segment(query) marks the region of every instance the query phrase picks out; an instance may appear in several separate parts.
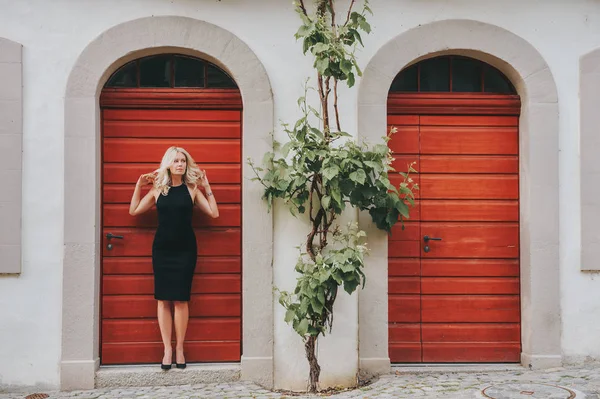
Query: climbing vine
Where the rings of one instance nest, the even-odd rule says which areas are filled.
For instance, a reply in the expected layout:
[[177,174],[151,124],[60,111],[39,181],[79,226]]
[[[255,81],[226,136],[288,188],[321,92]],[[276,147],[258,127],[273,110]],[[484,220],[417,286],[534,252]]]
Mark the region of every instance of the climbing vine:
[[[314,59],[313,67],[316,71],[316,88],[312,89],[306,86],[304,94],[298,101],[302,117],[292,125],[283,124],[288,140],[284,144],[274,141],[274,150],[266,154],[260,167],[249,161],[264,189],[264,197],[270,205],[275,198],[283,200],[295,216],[308,215],[311,228],[301,249],[295,269],[299,275],[294,292],[279,291],[279,302],[286,310],[285,319],[304,340],[306,356],[310,366],[309,392],[317,392],[320,373],[316,352],[316,343],[319,336],[332,330],[334,306],[340,287],[349,294],[365,284],[364,258],[367,253],[366,235],[355,222],[343,227],[336,223],[338,217],[349,206],[369,213],[378,228],[389,232],[397,222],[409,217],[409,208],[414,202],[413,191],[418,188],[409,176],[413,169],[409,164],[407,173],[392,170],[392,154],[387,144],[396,129],[391,129],[380,144],[370,145],[352,140],[352,135],[342,130],[338,102],[338,85],[341,81],[351,88],[362,74],[355,57],[356,46],[363,45],[361,35],[372,31],[366,17],[371,11],[367,0],[359,11],[354,11],[356,0],[352,1],[338,24],[334,0],[316,0],[314,12],[310,13],[303,0],[299,0],[294,4],[302,22],[295,36],[302,41],[304,54],[309,53]],[[402,176],[401,182],[396,188],[389,180],[393,172]],[[318,99],[316,107],[311,105],[310,99],[313,92]]]

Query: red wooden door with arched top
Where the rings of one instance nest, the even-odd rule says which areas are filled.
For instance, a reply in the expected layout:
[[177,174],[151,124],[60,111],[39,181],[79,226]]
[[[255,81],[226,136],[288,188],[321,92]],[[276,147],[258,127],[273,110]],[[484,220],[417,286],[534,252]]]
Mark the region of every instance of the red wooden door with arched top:
[[[109,80],[101,95],[100,101],[102,116],[102,216],[101,355],[101,364],[155,363],[161,361],[163,348],[156,316],[157,304],[153,297],[153,284],[151,250],[157,219],[155,208],[143,215],[132,217],[127,211],[136,180],[141,174],[157,169],[166,149],[174,145],[184,147],[207,173],[220,208],[220,217],[214,220],[204,216],[195,208],[193,224],[198,242],[198,261],[192,287],[189,324],[186,336],[186,361],[191,362],[208,362],[239,361],[241,354],[241,169],[242,105],[240,93],[235,84],[226,74],[215,66],[198,59],[175,55],[163,55],[139,59],[123,66]],[[109,238],[110,234],[123,238]]]
[[518,125],[520,102],[508,80],[495,69],[478,61],[459,57],[440,57],[421,62],[401,72],[395,80],[388,98],[388,125],[399,129],[389,144],[396,156],[396,169],[403,170],[408,162],[415,162],[420,189],[417,193],[417,203],[403,229],[396,227],[389,241],[389,352],[391,361],[397,363],[518,362],[520,357],[519,208],[519,150]]

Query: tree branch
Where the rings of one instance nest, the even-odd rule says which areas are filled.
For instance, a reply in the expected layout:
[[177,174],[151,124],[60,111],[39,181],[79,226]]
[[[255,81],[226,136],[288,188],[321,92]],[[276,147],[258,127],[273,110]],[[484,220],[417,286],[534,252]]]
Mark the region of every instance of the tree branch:
[[307,11],[303,0],[297,0],[299,1],[298,4],[299,8],[300,8],[304,15],[308,17]]
[[350,19],[352,9],[355,3],[355,0],[352,0],[348,10],[347,17],[346,22],[345,20],[344,26],[347,25]]
[[[327,91],[323,84],[323,76],[320,74],[318,74],[318,89],[321,102],[321,106],[323,118],[323,128],[325,137],[328,138],[329,136],[329,115],[328,106]],[[328,79],[326,79],[327,85],[328,83]]]
[[334,109],[336,121],[336,125],[338,132],[341,131],[341,127],[339,115],[338,106],[338,97],[337,90],[338,80],[334,78]]
[[331,13],[331,24],[334,35],[334,36],[338,36],[336,34],[335,15],[335,11],[334,7],[333,0],[329,0],[329,2]]

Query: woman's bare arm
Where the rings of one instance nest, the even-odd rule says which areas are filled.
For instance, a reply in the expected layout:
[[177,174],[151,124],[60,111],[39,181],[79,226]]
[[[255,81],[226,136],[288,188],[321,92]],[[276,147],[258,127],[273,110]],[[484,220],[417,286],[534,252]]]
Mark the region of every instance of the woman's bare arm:
[[153,175],[149,174],[141,175],[136,184],[132,198],[130,203],[129,214],[133,216],[141,214],[149,210],[154,205],[156,196],[156,191],[154,187],[140,200],[141,195],[142,187],[144,183],[148,184],[153,180]]

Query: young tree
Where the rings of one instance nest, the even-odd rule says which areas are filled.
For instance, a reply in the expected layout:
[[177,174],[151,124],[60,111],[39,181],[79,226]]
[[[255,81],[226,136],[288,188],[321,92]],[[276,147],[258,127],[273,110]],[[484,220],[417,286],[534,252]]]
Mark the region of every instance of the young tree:
[[343,229],[335,223],[348,204],[362,211],[368,211],[377,227],[390,232],[395,222],[409,217],[409,205],[413,204],[415,184],[409,176],[413,165],[408,165],[408,173],[399,173],[403,178],[398,188],[393,186],[389,179],[393,159],[387,143],[394,129],[384,139],[384,143],[371,146],[351,140],[352,136],[342,130],[338,105],[338,83],[343,82],[352,87],[361,73],[355,57],[356,44],[362,45],[361,32],[369,33],[371,29],[365,16],[372,11],[365,0],[361,12],[353,11],[356,0],[352,0],[341,24],[337,22],[334,0],[316,0],[314,14],[309,12],[303,0],[294,3],[302,23],[295,36],[303,41],[303,52],[313,55],[317,78],[318,107],[310,106],[308,99],[309,88],[298,101],[303,116],[292,126],[283,124],[289,140],[284,146],[274,141],[274,151],[266,154],[263,167],[257,167],[250,161],[259,181],[265,186],[264,197],[270,204],[274,198],[283,199],[294,215],[309,213],[311,228],[294,269],[299,273],[294,293],[280,292],[279,301],[286,310],[285,319],[304,340],[306,356],[310,367],[309,392],[317,392],[320,370],[316,354],[316,343],[319,336],[332,330],[334,304],[341,286],[349,294],[365,284],[364,257],[367,251],[364,232],[359,230],[355,222]]

